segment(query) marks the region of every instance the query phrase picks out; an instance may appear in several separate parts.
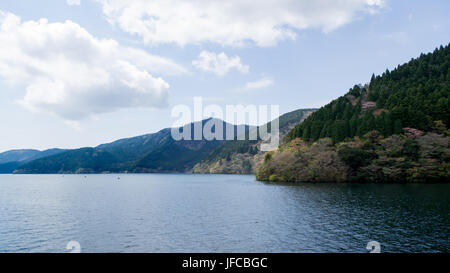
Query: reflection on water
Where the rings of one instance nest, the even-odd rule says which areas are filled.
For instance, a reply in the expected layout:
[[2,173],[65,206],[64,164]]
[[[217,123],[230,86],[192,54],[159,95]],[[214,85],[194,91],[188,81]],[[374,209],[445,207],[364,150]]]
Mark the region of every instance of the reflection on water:
[[151,174],[141,175],[115,175],[22,175],[0,175],[0,252],[66,252],[67,243],[73,240],[80,243],[83,252],[367,252],[366,246],[369,241],[380,241],[382,252],[449,252],[450,197],[450,185],[378,185],[356,184],[305,184],[294,186],[265,184],[255,181],[253,176],[227,175],[186,175]]

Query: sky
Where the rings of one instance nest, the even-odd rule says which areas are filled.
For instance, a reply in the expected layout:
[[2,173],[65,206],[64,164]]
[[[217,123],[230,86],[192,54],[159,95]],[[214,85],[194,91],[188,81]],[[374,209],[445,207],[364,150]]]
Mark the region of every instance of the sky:
[[193,97],[202,97],[204,105],[217,104],[225,109],[225,105],[279,105],[281,114],[298,109],[319,107],[344,94],[354,85],[368,82],[372,73],[379,74],[450,42],[450,2],[446,0],[315,0],[232,0],[226,1],[212,0],[1,0],[0,8],[0,152],[13,149],[75,148],[93,146],[123,138],[156,132],[173,124],[177,118],[171,116],[171,109],[176,105],[183,104],[193,108]]

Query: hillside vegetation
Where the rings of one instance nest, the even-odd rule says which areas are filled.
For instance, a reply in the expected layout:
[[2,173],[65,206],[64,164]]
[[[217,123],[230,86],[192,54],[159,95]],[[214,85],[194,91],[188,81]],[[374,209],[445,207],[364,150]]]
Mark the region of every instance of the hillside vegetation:
[[370,83],[364,86],[356,85],[345,95],[318,110],[302,123],[294,128],[287,136],[287,141],[297,138],[315,141],[320,138],[329,137],[336,143],[357,136],[361,137],[372,130],[378,130],[384,137],[402,133],[402,127],[413,127],[427,132],[433,128],[435,121],[441,120],[449,129],[450,123],[449,113],[450,68],[450,45],[436,49],[433,53],[424,54],[406,64],[399,66],[392,71],[387,71],[379,76],[372,76]]
[[257,179],[265,181],[316,182],[339,182],[348,181],[371,182],[450,182],[450,170],[449,129],[450,121],[449,110],[450,76],[449,66],[450,60],[450,46],[447,45],[398,67],[392,71],[387,71],[379,76],[372,76],[370,83],[365,85],[356,85],[345,95],[318,110],[288,133],[284,143],[277,151],[266,154],[262,165],[256,173]]
[[[261,166],[265,152],[260,151],[261,140],[256,140],[252,141],[248,140],[235,140],[233,141],[228,141],[224,143],[207,156],[200,162],[195,165],[193,169],[193,173],[220,174],[252,174]],[[300,109],[285,114],[279,117],[280,139],[281,139],[295,126],[315,111],[317,109]],[[270,132],[270,122],[267,126]],[[253,129],[258,131],[258,128]]]
[[9,174],[14,172],[14,170],[27,163],[38,159],[54,155],[65,152],[67,150],[57,149],[49,149],[44,151],[32,150],[11,150],[6,152],[0,153],[0,174]]
[[[10,162],[0,166],[0,172],[21,174],[26,173],[120,173],[180,173],[201,172],[199,166],[206,166],[202,162],[209,164],[214,161],[225,159],[226,164],[221,164],[217,172],[224,173],[252,173],[257,165],[255,162],[262,162],[263,154],[258,151],[258,141],[217,140],[184,140],[176,141],[172,138],[170,127],[156,133],[118,140],[111,143],[103,144],[93,148],[84,148],[66,151],[46,156],[43,152],[41,157],[35,160],[20,162]],[[283,115],[280,121],[281,133],[285,134],[303,119],[307,115],[311,113],[311,109],[299,110]],[[228,167],[227,163],[234,161],[236,153],[245,158],[240,159],[237,167]],[[254,127],[242,125],[247,137],[250,130],[255,130]],[[223,126],[224,140],[226,132],[227,123],[220,121]],[[237,140],[238,126],[231,125],[234,130],[235,138]],[[194,123],[190,123],[192,138],[193,139]],[[203,127],[211,119],[201,121]],[[12,152],[5,155],[16,155],[18,152]]]
[[375,131],[370,133],[364,138],[356,138],[348,142],[343,142],[335,146],[331,138],[324,138],[314,142],[307,142],[298,138],[291,141],[276,152],[266,154],[263,165],[256,174],[257,180],[276,182],[370,182],[379,183],[428,182],[432,183],[443,182],[450,182],[450,159],[449,138],[432,132],[414,139],[401,135],[393,135],[385,139]]
[[[184,140],[176,141],[171,137],[171,128],[167,128],[155,133],[131,138],[123,139],[110,143],[100,145],[94,148],[84,148],[66,151],[54,155],[41,158],[20,164],[14,163],[15,164],[0,165],[0,171],[11,172],[22,174],[27,173],[108,173],[112,172],[117,173],[150,173],[161,172],[165,173],[180,172],[191,172],[194,165],[203,159],[226,141],[222,140]],[[238,130],[238,126],[231,125],[234,130],[236,137]],[[209,119],[198,122],[204,127]],[[252,128],[248,126],[244,126],[244,131],[247,132]],[[223,131],[225,137],[227,123],[223,123],[224,128]],[[195,123],[190,123],[192,135]]]

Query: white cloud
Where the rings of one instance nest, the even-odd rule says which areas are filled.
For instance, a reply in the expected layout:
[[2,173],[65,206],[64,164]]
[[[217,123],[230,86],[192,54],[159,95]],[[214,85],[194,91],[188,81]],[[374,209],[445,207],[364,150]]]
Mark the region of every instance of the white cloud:
[[250,90],[266,88],[274,84],[274,81],[270,78],[262,78],[262,79],[255,81],[246,83],[245,88],[245,89]]
[[169,93],[169,84],[160,77],[154,77],[150,73],[162,74],[169,73],[175,74],[186,72],[183,68],[169,60],[149,54],[142,50],[120,46],[115,40],[107,39],[97,39],[76,23],[69,21],[62,23],[50,23],[45,19],[23,22],[15,14],[0,12],[0,76],[12,84],[24,86],[26,93],[19,103],[29,109],[35,111],[46,111],[54,113],[68,120],[79,120],[100,113],[111,112],[122,108],[141,107],[162,107],[166,106]]
[[297,30],[316,28],[329,32],[352,21],[361,13],[373,14],[385,5],[385,0],[274,0],[175,0],[127,0],[96,0],[103,5],[103,12],[107,17],[110,23],[117,25],[125,31],[131,34],[140,36],[147,43],[153,44],[168,43],[175,43],[182,46],[188,44],[195,44],[210,42],[231,46],[241,46],[251,41],[258,46],[269,46],[274,45],[279,41],[287,39],[295,39]]
[[78,7],[81,3],[81,0],[67,0],[67,4],[71,6],[77,5]]
[[193,66],[201,70],[205,71],[212,72],[220,76],[227,74],[233,68],[243,73],[248,73],[249,69],[249,66],[242,64],[241,60],[239,56],[229,57],[224,53],[217,54],[212,52],[202,51],[199,55],[197,60],[192,61]]

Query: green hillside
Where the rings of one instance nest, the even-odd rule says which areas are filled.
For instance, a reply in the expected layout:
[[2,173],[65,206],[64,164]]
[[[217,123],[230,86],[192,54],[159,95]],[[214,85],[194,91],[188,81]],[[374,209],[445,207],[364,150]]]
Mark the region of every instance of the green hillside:
[[0,153],[0,174],[10,174],[14,172],[14,170],[27,163],[38,159],[58,154],[66,151],[62,149],[50,149],[42,151],[35,150],[29,149],[23,149],[21,150],[12,150]]
[[[142,172],[146,173],[157,172],[191,172],[192,167],[203,159],[224,142],[223,140],[211,140],[213,141],[200,140],[196,141],[186,140],[175,141],[172,137],[170,128],[166,128],[154,134],[150,134],[131,138],[123,139],[110,143],[100,145],[94,148],[86,148],[71,150],[55,155],[42,158],[23,164],[11,164],[3,166],[0,165],[0,170],[4,169],[6,173],[13,168],[15,173],[93,173],[124,172]],[[232,126],[236,136],[238,126]],[[209,119],[201,121],[203,127]],[[250,126],[244,126],[244,130],[248,132]],[[195,125],[191,122],[192,133]],[[224,129],[228,124],[223,123]],[[226,133],[225,129],[222,132]]]
[[96,148],[104,150],[112,154],[118,158],[120,158],[122,162],[134,162],[140,159],[163,143],[165,143],[168,136],[170,136],[170,129],[165,129],[153,134],[148,134],[140,136],[118,140],[111,143],[103,144],[96,147]]
[[[214,140],[210,141],[205,139],[199,140],[187,140],[175,141],[169,133],[166,139],[153,150],[144,156],[143,158],[136,162],[131,170],[133,172],[176,172],[181,173],[188,172],[192,172],[192,168],[212,152],[223,144],[233,140]],[[222,125],[223,139],[226,139],[226,130],[227,126],[231,126],[233,128],[235,139],[237,139],[238,130],[238,126],[229,124],[220,120],[219,121]],[[194,139],[194,123],[191,123],[191,139]],[[246,125],[242,125],[245,133],[247,133],[252,127]],[[206,122],[210,121],[211,119],[202,120],[202,129]],[[214,126],[212,130],[214,131]]]
[[10,174],[14,172],[14,170],[18,168],[21,164],[20,162],[12,161],[14,162],[2,163],[0,165],[0,174]]
[[102,150],[91,148],[80,148],[82,149],[73,150],[36,160],[30,162],[21,166],[18,170],[14,171],[17,173],[38,173],[42,174],[63,173],[99,173],[110,169],[119,161],[111,154]]
[[[263,142],[260,140],[238,140],[233,141],[227,141],[213,151],[200,162],[195,165],[193,169],[194,173],[213,173],[236,174],[253,174],[255,170],[259,167],[262,162],[264,152],[260,152],[259,145]],[[300,109],[280,116],[279,121],[280,133],[281,139],[296,125],[316,110],[317,109]],[[270,122],[268,125],[268,129],[270,132]],[[258,128],[253,129],[258,131]]]
[[267,181],[312,182],[343,182],[347,181],[370,182],[450,182],[450,142],[448,126],[450,125],[449,106],[450,84],[450,46],[447,45],[398,67],[392,71],[387,71],[379,76],[372,76],[370,83],[364,86],[356,85],[345,95],[318,110],[288,133],[284,143],[277,151],[266,154],[262,165],[256,173],[257,179]]
[[20,150],[12,150],[1,153],[0,154],[0,164],[2,164],[12,162],[23,162],[28,160],[34,157],[40,153],[40,151],[36,150],[27,149],[24,149]]
[[441,47],[432,53],[424,54],[406,64],[399,66],[392,71],[387,71],[381,75],[372,77],[369,84],[364,86],[356,85],[344,96],[323,107],[289,133],[287,141],[299,137],[303,139],[316,141],[320,138],[329,137],[336,143],[357,136],[361,137],[372,130],[378,130],[384,137],[401,133],[403,127],[413,127],[425,131],[429,131],[434,128],[436,121],[442,121],[449,129],[450,123],[449,101],[450,79],[450,46]]

